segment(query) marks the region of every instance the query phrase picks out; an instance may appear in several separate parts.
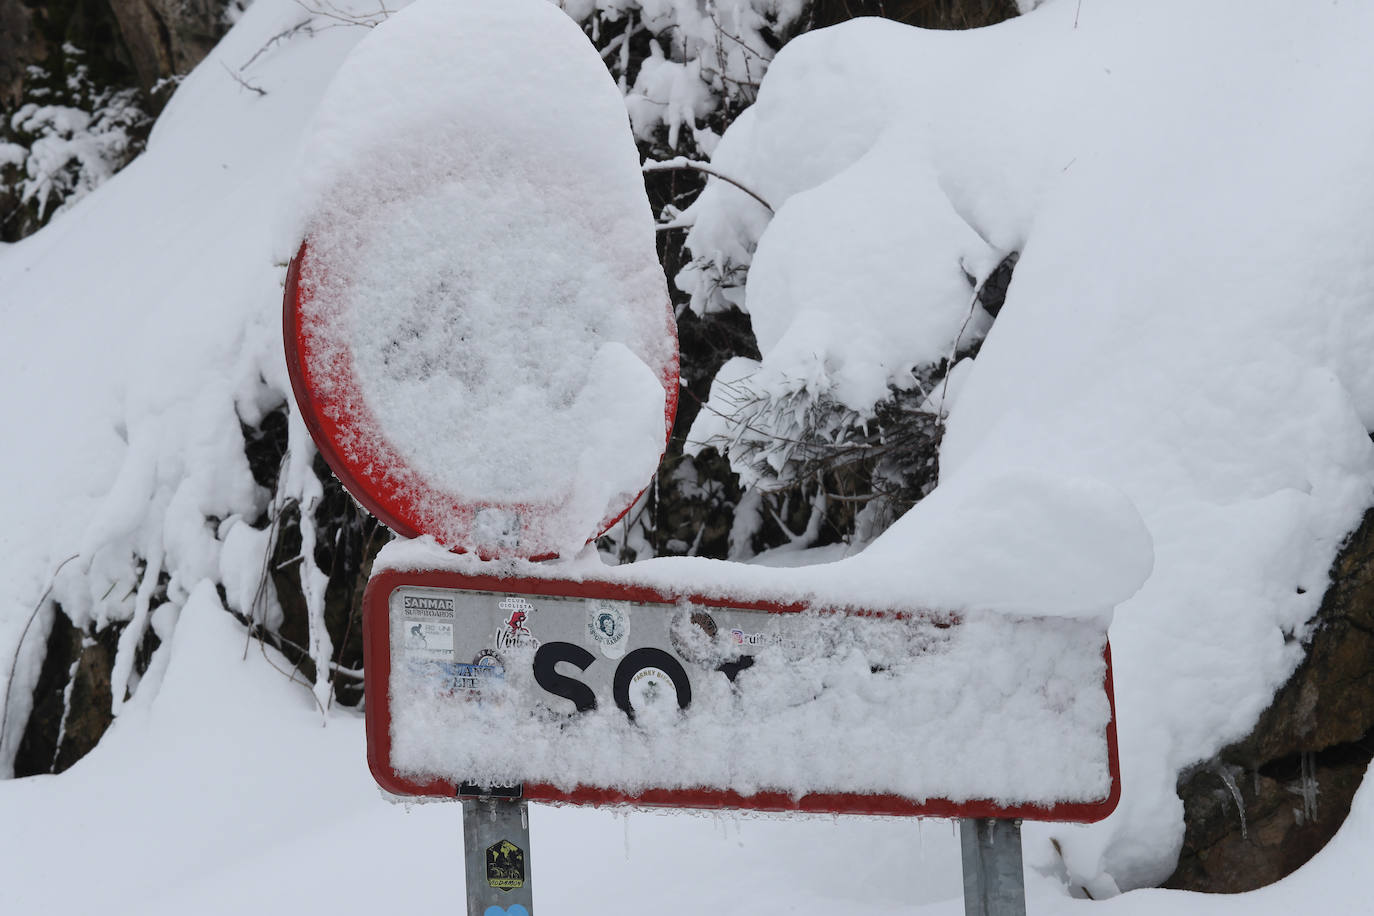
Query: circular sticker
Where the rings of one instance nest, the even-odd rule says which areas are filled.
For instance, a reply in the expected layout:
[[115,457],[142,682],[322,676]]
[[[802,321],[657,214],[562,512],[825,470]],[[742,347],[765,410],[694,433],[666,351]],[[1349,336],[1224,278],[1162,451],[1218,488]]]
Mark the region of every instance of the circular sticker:
[[629,625],[628,603],[597,599],[588,599],[587,604],[587,617],[586,626],[588,637],[597,644],[602,654],[608,658],[619,658],[624,655],[628,643]]
[[713,644],[718,632],[718,626],[714,618],[705,611],[695,610],[685,619],[681,616],[676,617],[670,627],[669,635],[672,647],[682,657],[696,664],[709,666],[716,653]]
[[678,708],[678,695],[677,688],[672,678],[662,669],[653,666],[643,668],[634,674],[630,681],[628,693],[631,707],[637,714],[652,708],[674,709]]

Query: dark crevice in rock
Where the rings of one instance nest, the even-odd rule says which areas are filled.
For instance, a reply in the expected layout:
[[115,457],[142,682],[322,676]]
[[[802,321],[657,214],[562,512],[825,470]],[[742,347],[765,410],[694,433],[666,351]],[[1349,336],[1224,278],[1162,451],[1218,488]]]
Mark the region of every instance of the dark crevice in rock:
[[1301,752],[1267,762],[1257,770],[1261,777],[1282,782],[1294,782],[1304,777],[1304,766],[1310,767],[1314,765],[1319,769],[1340,767],[1352,764],[1367,765],[1374,756],[1374,734],[1368,734],[1358,741],[1329,747],[1315,752]]
[[118,638],[125,624],[113,624],[91,636],[75,626],[59,608],[54,610],[54,619],[34,696],[33,708],[22,735],[14,766],[15,777],[63,772],[92,749],[113,720],[112,708],[111,677]]
[[[24,727],[14,765],[15,777],[63,772],[91,751],[113,721],[112,677],[120,639],[129,621],[112,621],[99,630],[78,628],[58,606],[54,606],[52,627],[45,647],[38,681],[34,688],[32,709]],[[146,673],[161,642],[150,625],[133,651],[130,689],[137,690],[137,681]],[[150,616],[166,600],[167,574],[163,573],[149,605]]]
[[1005,257],[989,276],[978,293],[978,301],[991,317],[996,318],[1003,307],[1015,267],[1019,260],[1020,252],[1012,252]]
[[[286,405],[282,404],[266,414],[256,426],[240,422],[240,428],[243,438],[245,455],[251,473],[256,484],[269,492],[275,492],[288,444],[288,417]],[[271,522],[270,509],[265,509],[262,515],[251,522],[254,527],[260,529],[267,527]]]
[[879,16],[923,28],[942,29],[968,29],[994,24],[1017,15],[1018,11],[1014,0],[813,0],[810,27],[818,28],[835,24],[860,16]]
[[73,661],[80,655],[81,635],[60,610],[55,609],[39,677],[34,690],[32,709],[22,735],[14,764],[15,776],[23,776],[50,772],[57,750],[57,738],[64,710],[64,688],[69,678]]

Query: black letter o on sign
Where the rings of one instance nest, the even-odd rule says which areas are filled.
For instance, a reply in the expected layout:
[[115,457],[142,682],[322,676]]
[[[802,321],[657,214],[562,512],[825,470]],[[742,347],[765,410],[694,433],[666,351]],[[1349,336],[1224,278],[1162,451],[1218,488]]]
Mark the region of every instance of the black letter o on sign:
[[665,651],[655,648],[645,647],[629,652],[617,667],[613,682],[613,701],[633,720],[635,715],[629,696],[629,689],[634,675],[646,668],[653,667],[661,670],[668,675],[675,687],[679,707],[685,709],[691,702],[691,688],[686,671],[676,659]]

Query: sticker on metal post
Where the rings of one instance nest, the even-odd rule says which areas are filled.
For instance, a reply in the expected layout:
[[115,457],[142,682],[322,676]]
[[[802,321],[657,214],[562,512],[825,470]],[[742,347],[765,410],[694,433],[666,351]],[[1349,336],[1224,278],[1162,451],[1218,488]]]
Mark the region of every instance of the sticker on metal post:
[[487,847],[485,862],[487,883],[490,887],[504,891],[509,891],[523,888],[526,880],[526,870],[525,851],[507,839]]

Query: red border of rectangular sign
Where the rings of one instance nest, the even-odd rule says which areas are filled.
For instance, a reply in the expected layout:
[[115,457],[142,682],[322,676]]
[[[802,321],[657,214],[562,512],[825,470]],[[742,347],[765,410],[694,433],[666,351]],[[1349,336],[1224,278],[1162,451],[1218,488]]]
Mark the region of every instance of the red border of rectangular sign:
[[[364,647],[367,753],[370,771],[381,788],[395,795],[457,798],[457,785],[444,779],[420,784],[398,775],[390,764],[390,634],[388,601],[393,589],[403,586],[448,588],[521,594],[549,595],[672,604],[684,597],[694,604],[712,607],[731,607],[780,613],[798,613],[803,605],[663,594],[646,587],[597,581],[464,575],[456,572],[388,570],[371,577],[364,598]],[[1065,822],[1094,822],[1109,816],[1120,801],[1120,777],[1110,644],[1103,649],[1106,663],[1105,689],[1112,714],[1106,729],[1111,790],[1105,799],[1094,802],[1004,806],[990,800],[952,801],[932,798],[920,803],[899,796],[844,793],[811,794],[798,797],[778,792],[763,792],[748,796],[721,789],[653,789],[634,796],[614,789],[580,786],[568,791],[540,783],[524,783],[523,797],[534,801],[587,805],[620,805],[843,814],[917,816],[949,818],[1010,818]]]

